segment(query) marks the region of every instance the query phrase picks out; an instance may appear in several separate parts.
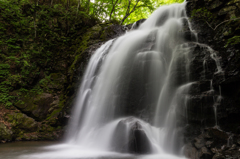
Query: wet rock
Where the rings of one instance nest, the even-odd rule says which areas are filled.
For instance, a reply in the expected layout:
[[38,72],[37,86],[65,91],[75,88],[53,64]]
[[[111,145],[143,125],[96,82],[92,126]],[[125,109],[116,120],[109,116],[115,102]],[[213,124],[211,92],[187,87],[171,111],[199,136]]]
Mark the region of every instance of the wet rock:
[[184,40],[187,41],[192,41],[190,42],[194,41],[198,41],[197,40],[194,34],[190,31],[187,31],[182,33],[183,35]]
[[146,21],[146,19],[142,19],[137,21],[133,24],[132,23],[131,29],[134,30],[138,29],[141,24]]
[[211,148],[211,152],[215,154],[216,153],[218,153],[218,149],[216,148]]
[[[198,42],[209,46],[215,51],[212,52],[197,43],[195,49],[194,47],[191,63],[191,75],[190,79],[195,82],[190,89],[190,100],[188,108],[188,112],[189,124],[199,128],[215,127],[217,118],[218,127],[206,129],[197,133],[196,131],[192,131],[190,143],[191,141],[195,147],[198,146],[197,151],[201,153],[199,148],[203,145],[195,145],[196,141],[192,139],[200,136],[201,133],[208,133],[211,138],[204,138],[205,148],[216,154],[211,158],[237,158],[238,154],[237,150],[239,145],[237,138],[233,136],[232,142],[230,143],[228,132],[239,133],[240,107],[239,108],[240,102],[239,98],[240,92],[240,75],[239,77],[240,67],[239,63],[240,57],[236,55],[239,49],[239,45],[230,46],[226,46],[227,40],[231,37],[240,35],[235,30],[237,25],[232,21],[225,25],[217,25],[228,20],[232,17],[239,17],[240,13],[238,8],[239,1],[227,0],[222,1],[218,0],[205,1],[195,0],[188,0],[187,11],[188,16],[191,17],[191,25],[198,35]],[[208,17],[212,17],[214,21],[203,20],[201,17],[204,11],[210,13]],[[221,69],[216,67],[216,61],[212,58],[217,58],[219,61]],[[200,16],[194,16],[192,13],[197,10],[201,12]],[[207,84],[212,81],[213,91],[210,91],[210,85]],[[221,93],[221,98],[220,102],[216,102],[216,101]],[[213,105],[217,106],[216,113],[214,113]],[[217,56],[211,58],[211,53],[215,53]],[[213,29],[216,25],[217,29]]]
[[142,154],[147,154],[152,152],[151,145],[149,140],[144,131],[140,129],[135,127],[130,138],[129,150],[131,153]]
[[209,130],[208,130],[212,137],[213,136],[215,138],[227,141],[229,137],[227,133],[223,131],[216,128],[209,128]]
[[188,108],[188,113],[189,123],[197,123],[202,126],[213,126],[215,125],[214,110],[213,108],[214,100],[212,95],[193,95],[195,96],[190,96]]
[[213,157],[212,159],[225,159],[225,156],[224,155],[220,153],[216,153]]
[[114,133],[115,134],[114,138],[112,142],[112,147],[117,151],[130,153],[139,154],[144,154],[151,153],[152,151],[152,146],[145,132],[142,128],[142,126],[140,122],[136,119],[133,117],[129,117],[129,118],[121,120],[118,124],[118,125]]
[[205,142],[203,138],[201,137],[197,137],[199,138],[195,138],[195,141],[194,146],[198,149],[200,149],[205,146]]
[[237,145],[235,144],[233,144],[229,150],[233,150],[237,149]]
[[238,145],[240,145],[240,139],[238,139],[237,142]]
[[202,147],[200,151],[200,159],[212,159],[213,154],[212,154],[210,150],[205,147]]
[[182,21],[183,28],[183,32],[190,32],[189,22],[187,18],[183,18]]
[[208,141],[205,143],[206,147],[210,148],[211,146],[212,148],[213,141]]
[[189,92],[189,94],[194,95],[198,95],[204,92],[210,91],[211,90],[210,85],[211,82],[209,81],[196,81],[198,82],[194,82],[191,86]]
[[190,144],[189,144],[185,146],[184,150],[184,154],[187,158],[194,159],[199,159],[200,157],[199,158],[199,153],[197,149]]

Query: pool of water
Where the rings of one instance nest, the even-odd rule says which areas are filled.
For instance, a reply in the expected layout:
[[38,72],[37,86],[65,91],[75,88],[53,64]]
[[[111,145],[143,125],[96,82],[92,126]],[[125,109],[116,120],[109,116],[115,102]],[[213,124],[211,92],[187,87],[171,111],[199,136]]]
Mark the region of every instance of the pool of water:
[[83,147],[76,145],[69,144],[57,142],[41,141],[29,141],[27,142],[16,142],[10,143],[0,144],[0,159],[184,159],[184,157],[180,157],[167,154],[161,154],[141,155],[126,154],[122,153],[101,151],[92,149],[87,149]]
[[19,142],[14,142],[10,143],[0,144],[0,159],[20,159],[18,158],[25,159],[21,156],[26,155],[30,155],[30,154],[46,152],[47,151],[46,149],[42,149],[43,147],[52,145],[57,144],[58,144],[58,142],[44,141],[23,141]]

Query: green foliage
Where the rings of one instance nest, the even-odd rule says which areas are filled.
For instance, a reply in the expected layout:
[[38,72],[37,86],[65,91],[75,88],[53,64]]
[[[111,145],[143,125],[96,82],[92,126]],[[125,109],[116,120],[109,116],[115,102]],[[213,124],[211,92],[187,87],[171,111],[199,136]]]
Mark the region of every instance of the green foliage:
[[191,18],[196,17],[194,18],[198,18],[205,21],[210,22],[214,21],[216,18],[208,9],[204,8],[200,8],[198,9],[194,9],[191,14]]
[[146,18],[158,7],[162,5],[173,3],[181,3],[185,0],[132,0],[96,0],[92,2],[88,0],[82,0],[81,2],[81,6],[89,15],[98,16],[98,18],[102,21],[109,21],[107,20],[113,21],[119,23],[124,22],[122,23],[126,24],[132,23],[140,19]]
[[224,46],[226,47],[230,45],[235,45],[240,43],[240,36],[233,36],[233,37],[228,39],[227,42],[228,43]]
[[[13,104],[19,95],[28,90],[29,93],[39,93],[43,91],[39,86],[35,87],[39,80],[40,72],[44,72],[47,76],[52,72],[59,71],[54,68],[59,62],[58,58],[64,59],[61,57],[65,55],[65,59],[69,59],[74,54],[74,50],[72,50],[71,45],[75,45],[75,39],[83,33],[85,27],[89,27],[96,24],[97,19],[88,15],[83,11],[77,11],[76,5],[72,4],[74,6],[66,6],[66,2],[61,1],[57,4],[50,5],[40,3],[36,5],[36,1],[18,0],[5,0],[0,2],[0,104],[2,103],[7,107]],[[17,90],[18,93],[12,93]]]

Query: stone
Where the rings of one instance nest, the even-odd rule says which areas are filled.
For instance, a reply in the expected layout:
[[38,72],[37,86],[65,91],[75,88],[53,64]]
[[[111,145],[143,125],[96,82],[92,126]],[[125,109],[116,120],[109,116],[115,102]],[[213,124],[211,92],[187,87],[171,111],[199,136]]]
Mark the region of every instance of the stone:
[[219,0],[216,0],[214,1],[213,2],[210,6],[209,9],[211,10],[216,8],[223,4],[224,3]]
[[[142,128],[142,126],[140,122],[138,120],[133,117],[129,117],[120,121],[119,122],[116,129],[114,133],[114,139],[110,142],[112,142],[112,147],[117,151],[129,153],[140,154],[147,154],[152,152],[152,147],[151,143],[146,135],[146,134]],[[127,134],[129,134],[128,138],[126,139],[125,133],[126,134],[126,130],[130,131]],[[130,128],[128,127],[131,126]]]
[[214,155],[212,159],[225,159],[225,156],[223,154],[219,153],[218,153]]
[[210,134],[215,138],[221,139],[227,141],[228,137],[229,137],[227,133],[223,131],[216,128],[210,128],[209,131]]
[[200,159],[212,159],[213,154],[210,150],[205,147],[202,147],[200,151]]
[[[214,127],[215,123],[213,107],[214,101],[210,99],[216,98],[220,93],[220,87],[221,89],[222,101],[218,103],[217,114],[218,125],[221,129],[210,128],[209,130],[205,130],[211,138],[205,138],[206,142],[204,146],[207,148],[211,148],[212,153],[216,153],[213,158],[219,159],[227,157],[223,156],[228,152],[234,154],[240,145],[240,141],[233,138],[233,144],[237,144],[237,148],[229,148],[225,146],[221,149],[222,146],[227,144],[229,135],[225,132],[230,132],[233,134],[239,134],[240,106],[240,86],[239,82],[240,62],[239,49],[239,45],[231,46],[226,46],[228,39],[234,36],[239,36],[239,34],[236,30],[239,26],[239,20],[231,20],[227,22],[231,18],[239,18],[239,0],[223,0],[225,1],[217,0],[187,0],[187,13],[190,18],[191,16],[191,27],[198,35],[198,42],[201,43],[206,44],[212,48],[217,55],[223,72],[217,72],[216,62],[207,56],[212,53],[197,45],[193,51],[191,65],[191,81],[197,81],[190,90],[190,99],[188,109],[188,113],[189,125],[192,126],[201,128],[206,127]],[[197,17],[192,16],[193,11],[199,10],[203,10],[205,7],[215,20],[211,21]],[[198,133],[192,131],[192,134],[186,134],[192,137],[190,140],[188,136],[185,137],[196,146],[201,147],[201,145],[195,145],[196,141],[194,139],[202,133],[201,129]],[[210,92],[207,89],[211,86],[207,84],[201,89],[206,92],[201,91],[198,83],[205,81],[212,81],[214,91]],[[203,61],[207,64],[204,72]],[[235,158],[231,154],[229,158]],[[221,24],[224,20],[225,23]],[[217,29],[213,29],[217,26]]]
[[222,152],[223,151],[227,149],[227,146],[226,145],[222,145],[221,148]]
[[141,19],[137,21],[131,26],[132,31],[133,30],[137,30],[135,29],[139,28],[140,25],[145,21],[147,20],[145,19]]
[[35,117],[39,120],[43,120],[47,117],[48,111],[51,106],[51,103],[54,101],[53,96],[52,94],[46,93],[41,93],[43,94],[39,95],[35,98],[34,97],[34,102],[37,106],[37,108],[32,111],[32,113],[34,116]]
[[13,133],[10,129],[8,129],[6,125],[2,123],[0,123],[0,143],[3,142],[3,143],[7,141],[11,141],[13,136],[12,137]]
[[217,148],[211,148],[212,153],[215,153],[213,154],[217,153],[218,153],[218,152]]
[[38,127],[38,124],[33,118],[29,117],[26,115],[22,113],[10,113],[12,114],[7,114],[7,120],[11,125],[12,129],[16,132],[22,132],[20,131],[27,132],[33,132],[37,131]]
[[237,142],[238,145],[240,145],[240,139],[238,139]]
[[195,141],[194,146],[198,149],[202,149],[200,148],[204,147],[205,143],[204,145],[204,139],[202,138],[196,138],[194,139]]
[[190,144],[187,144],[184,149],[184,154],[187,158],[194,159],[199,159],[199,153],[197,149]]
[[213,142],[214,141],[208,141],[205,143],[206,147],[210,148],[212,146]]
[[32,117],[36,118],[38,120],[43,120],[46,118],[48,111],[48,110],[51,106],[51,104],[53,101],[53,97],[51,94],[47,93],[43,93],[39,95],[33,94],[31,95],[33,96],[27,95],[23,95],[21,96],[19,101],[15,103],[15,106],[21,110],[23,112],[27,114]]

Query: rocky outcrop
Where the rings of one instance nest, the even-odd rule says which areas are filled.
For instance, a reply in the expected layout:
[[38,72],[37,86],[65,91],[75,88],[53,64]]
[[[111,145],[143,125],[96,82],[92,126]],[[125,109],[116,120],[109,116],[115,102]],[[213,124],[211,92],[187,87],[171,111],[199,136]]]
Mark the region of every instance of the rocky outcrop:
[[235,158],[239,158],[240,153],[239,150],[240,146],[238,142],[240,136],[235,134],[230,134],[224,131],[217,128],[207,128],[203,130],[203,133],[194,138],[191,143],[188,143],[185,147],[185,153],[186,157],[195,159],[199,158],[206,159],[216,159]]
[[198,38],[198,42],[194,43],[195,47],[193,51],[190,67],[190,80],[194,82],[191,86],[188,107],[188,120],[189,124],[186,129],[185,134],[186,151],[185,154],[190,158],[213,158],[217,159],[224,158],[239,158],[239,148],[237,143],[240,131],[240,117],[240,89],[239,85],[240,79],[240,70],[239,41],[238,37],[240,33],[238,29],[240,25],[240,1],[226,0],[222,1],[216,0],[207,0],[203,1],[197,0],[188,0],[187,11],[192,28],[197,34]]

